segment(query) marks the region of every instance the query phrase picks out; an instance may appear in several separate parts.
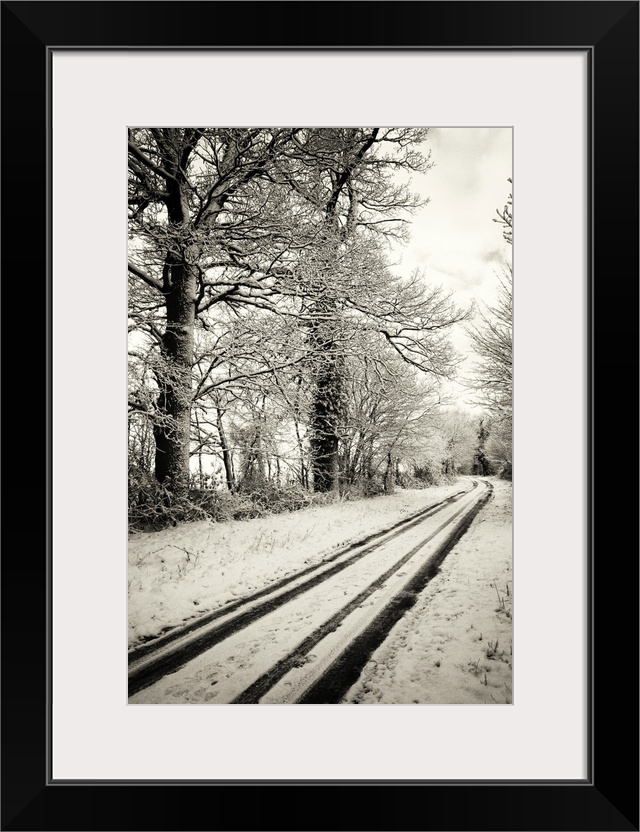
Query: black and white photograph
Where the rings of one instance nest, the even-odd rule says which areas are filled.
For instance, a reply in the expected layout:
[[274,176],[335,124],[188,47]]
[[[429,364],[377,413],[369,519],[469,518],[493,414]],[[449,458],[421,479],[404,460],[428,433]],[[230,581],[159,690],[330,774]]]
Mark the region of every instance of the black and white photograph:
[[456,127],[128,127],[128,704],[413,704],[512,705],[514,594],[512,536],[512,320],[514,217],[513,132],[509,125]]
[[[5,683],[3,829],[337,829],[351,801],[357,829],[638,830],[638,771],[616,749],[636,723],[637,682],[614,705],[611,675],[637,648],[637,561],[611,568],[611,533],[635,494],[617,480],[611,462],[611,436],[629,436],[629,408],[612,404],[612,369],[631,355],[638,308],[638,0],[597,3],[319,3],[297,7],[278,3],[74,3],[2,1],[2,42],[11,81],[3,87],[5,186],[13,198],[5,217],[5,292],[40,284],[39,297],[8,306],[41,317],[19,360],[5,363],[21,375],[11,390],[25,400],[33,367],[42,367],[41,406],[19,410],[34,459],[18,467],[5,494],[44,518],[43,554],[34,535],[4,558]],[[15,195],[28,196],[29,213],[15,209]],[[331,705],[390,705],[351,710]],[[242,704],[283,705],[246,711]]]

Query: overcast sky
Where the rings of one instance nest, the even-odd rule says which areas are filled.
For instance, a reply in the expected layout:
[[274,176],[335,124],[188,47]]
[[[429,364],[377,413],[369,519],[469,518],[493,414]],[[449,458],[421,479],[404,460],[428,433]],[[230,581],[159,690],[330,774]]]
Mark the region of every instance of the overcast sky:
[[431,161],[435,164],[428,173],[413,177],[412,189],[429,198],[429,204],[415,215],[412,222],[412,240],[402,255],[402,272],[418,267],[425,268],[428,281],[442,284],[460,295],[460,300],[486,294],[491,297],[494,282],[493,269],[499,266],[510,253],[503,239],[500,225],[493,222],[496,208],[503,208],[511,186],[507,180],[512,175],[512,132],[510,128],[431,128],[424,148],[431,151]]
[[[431,201],[413,217],[411,243],[402,250],[399,267],[405,275],[417,268],[424,269],[427,280],[453,292],[458,303],[467,307],[472,300],[494,303],[498,281],[495,273],[511,255],[511,248],[503,239],[501,226],[493,221],[497,207],[502,209],[511,190],[508,178],[512,176],[512,128],[431,128],[424,148],[431,151],[431,161],[435,164],[426,174],[413,177],[412,188]],[[457,348],[466,353],[470,348],[463,331],[458,331],[453,338]]]

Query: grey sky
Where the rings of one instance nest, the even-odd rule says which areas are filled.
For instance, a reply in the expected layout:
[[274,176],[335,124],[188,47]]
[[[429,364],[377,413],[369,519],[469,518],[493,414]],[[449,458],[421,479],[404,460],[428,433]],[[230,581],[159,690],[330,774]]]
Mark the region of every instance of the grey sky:
[[[501,226],[493,221],[497,208],[502,209],[511,190],[508,178],[512,176],[512,128],[431,128],[424,148],[431,151],[432,168],[426,174],[413,176],[411,188],[430,202],[413,217],[411,229],[411,242],[397,254],[401,259],[397,267],[406,275],[416,268],[424,269],[426,280],[453,292],[457,303],[466,307],[474,300],[490,304],[495,302],[498,280],[496,274],[511,257],[511,248],[503,239]],[[452,335],[456,347],[464,354],[469,353],[469,343],[462,326]],[[473,356],[469,356],[462,373],[468,373]],[[471,395],[457,388],[465,400],[471,400]]]
[[428,282],[438,283],[455,292],[461,303],[476,298],[493,299],[495,283],[494,272],[511,252],[502,237],[501,227],[492,221],[496,208],[502,208],[511,188],[507,180],[512,174],[512,128],[431,128],[425,148],[431,150],[432,169],[425,174],[413,178],[412,188],[430,200],[429,204],[415,215],[412,224],[412,240],[402,253],[402,269],[405,273],[416,267],[424,268]]

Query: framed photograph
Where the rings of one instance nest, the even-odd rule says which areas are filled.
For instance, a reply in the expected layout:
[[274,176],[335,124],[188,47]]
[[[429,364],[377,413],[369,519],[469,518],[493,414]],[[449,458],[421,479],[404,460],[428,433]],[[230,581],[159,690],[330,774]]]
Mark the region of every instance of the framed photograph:
[[[638,830],[637,557],[615,533],[637,512],[624,472],[629,436],[636,451],[637,412],[629,406],[628,378],[637,379],[638,223],[638,2],[421,2],[2,2],[5,271],[8,310],[24,310],[31,321],[26,362],[7,351],[11,391],[46,390],[46,434],[37,405],[20,408],[22,445],[46,435],[46,478],[33,455],[7,490],[17,501],[5,524],[28,522],[3,557],[3,829],[437,829]],[[243,372],[240,388],[215,386],[211,367],[201,367],[202,421],[217,417],[214,446],[200,422],[191,470],[203,505],[228,493],[251,510],[223,453],[226,407],[236,407],[233,429],[245,484],[271,461],[252,462],[247,380],[269,376],[294,415],[287,371],[320,337],[321,326],[344,301],[343,339],[371,349],[374,329],[400,357],[421,360],[405,329],[387,325],[405,302],[417,327],[426,299],[381,267],[374,244],[359,247],[350,227],[389,221],[379,207],[408,208],[400,184],[386,203],[378,177],[385,163],[416,170],[428,165],[427,130],[434,151],[434,221],[414,261],[469,287],[475,273],[464,264],[465,238],[474,237],[470,203],[494,175],[501,180],[489,196],[497,244],[513,253],[513,576],[504,589],[494,574],[497,612],[510,622],[499,638],[480,633],[482,667],[466,669],[476,685],[474,697],[428,691],[440,668],[416,680],[392,667],[370,673],[366,684],[330,695],[312,675],[293,698],[284,692],[322,653],[318,637],[311,658],[290,654],[278,679],[248,678],[236,689],[208,671],[196,697],[179,682],[164,688],[152,678],[128,684],[125,654],[160,636],[202,600],[186,591],[173,608],[152,580],[165,615],[150,621],[145,574],[127,564],[127,446],[142,458],[170,441],[170,406],[133,437],[125,396],[128,375],[150,365],[171,399],[172,373],[160,374],[143,339],[127,343],[127,327],[154,337],[154,291],[166,294],[166,269],[191,267],[196,246],[203,314],[222,293],[229,299],[229,365]],[[251,174],[227,188],[235,206],[224,219],[236,229],[221,248],[209,226],[179,231],[184,260],[177,263],[163,215],[179,170],[191,172],[183,195],[203,214],[212,211],[212,173],[233,177],[221,161],[250,135],[253,170],[269,171],[260,187],[241,196]],[[407,445],[377,445],[379,460],[354,471],[352,483],[383,489],[406,474]],[[288,494],[305,493],[305,452],[274,453],[268,479]],[[479,432],[470,460],[451,463],[470,478],[493,474],[499,452]],[[275,325],[256,318],[243,328],[238,304],[271,304],[275,271],[285,300]],[[307,444],[314,490],[331,475],[313,429]],[[357,166],[381,136],[396,148],[419,146],[415,156],[368,156],[370,167]],[[163,166],[178,135],[198,156],[172,171]],[[320,287],[321,263],[338,258],[346,288],[340,298],[335,274]],[[376,364],[379,384],[399,385],[400,375],[389,357]],[[334,235],[303,237],[319,210]],[[39,309],[10,291],[39,282]],[[453,622],[463,614],[432,599],[423,606]],[[145,600],[127,635],[127,594]],[[144,384],[137,384],[128,403],[144,417]],[[36,546],[29,526],[36,511],[47,520]],[[459,193],[438,189],[448,170],[456,170]],[[160,504],[169,528],[175,519],[168,486]],[[419,619],[408,617],[407,637],[420,646]],[[322,181],[343,187],[339,212]],[[326,381],[325,365],[313,359],[314,388]],[[246,346],[258,342],[263,324],[268,337],[248,362]],[[191,550],[170,568],[194,569]],[[210,319],[204,318],[195,340],[209,338]],[[386,325],[355,327],[358,314]],[[133,519],[145,530],[147,501]],[[127,291],[127,266],[141,288]],[[129,163],[129,215],[123,209]],[[163,482],[178,483],[175,465]],[[280,708],[239,708],[257,702]]]

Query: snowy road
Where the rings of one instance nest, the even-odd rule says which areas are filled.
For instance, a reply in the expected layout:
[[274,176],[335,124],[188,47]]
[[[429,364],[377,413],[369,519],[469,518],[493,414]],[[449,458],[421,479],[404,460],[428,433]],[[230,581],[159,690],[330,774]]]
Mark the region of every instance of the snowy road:
[[[372,651],[436,571],[451,541],[458,538],[489,496],[490,487],[481,481],[477,486],[444,501],[419,517],[361,547],[349,547],[346,551],[291,580],[265,598],[256,599],[224,616],[219,616],[208,626],[209,636],[199,631],[173,643],[162,649],[141,660],[130,669],[130,678],[139,678],[128,701],[133,704],[190,703],[278,703],[339,701],[346,685],[352,684]],[[149,685],[149,680],[182,662],[182,666]],[[208,638],[212,645],[201,652]],[[153,671],[148,677],[145,668]]]

